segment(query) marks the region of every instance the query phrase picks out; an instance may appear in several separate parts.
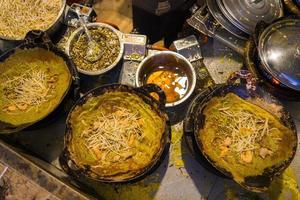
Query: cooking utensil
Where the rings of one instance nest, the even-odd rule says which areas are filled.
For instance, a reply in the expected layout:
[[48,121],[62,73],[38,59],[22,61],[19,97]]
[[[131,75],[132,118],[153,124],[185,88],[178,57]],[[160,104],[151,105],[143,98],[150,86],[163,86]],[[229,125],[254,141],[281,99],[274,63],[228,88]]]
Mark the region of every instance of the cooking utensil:
[[202,3],[200,8],[196,6],[194,7],[197,9],[189,19],[187,19],[187,23],[194,28],[204,34],[212,37],[242,55],[244,54],[245,42],[254,31],[255,26],[257,22],[264,20],[271,22],[283,16],[283,10],[281,1],[277,0],[240,0],[236,1],[226,0],[207,0]]
[[[91,76],[99,75],[103,74],[111,70],[115,67],[116,67],[120,60],[121,60],[124,50],[123,41],[122,43],[121,37],[122,33],[121,33],[117,30],[111,26],[103,23],[91,23],[87,24],[88,29],[89,28],[101,28],[101,27],[110,29],[113,32],[118,36],[119,40],[120,50],[117,57],[111,65],[103,69],[102,69],[95,71],[90,71],[84,70],[79,67],[77,67],[79,72],[86,75],[93,75]],[[80,27],[73,32],[69,38],[66,45],[66,49],[65,51],[69,56],[71,55],[71,51],[74,43],[78,38],[78,36],[84,31],[84,27]]]
[[248,43],[248,47],[245,55],[247,68],[257,75],[262,79],[266,79],[268,83],[264,85],[275,87],[273,88],[274,94],[280,94],[284,97],[299,97],[300,87],[300,71],[297,69],[300,64],[300,19],[292,16],[291,17],[279,20],[272,24],[267,24],[262,22],[257,25],[256,32],[253,38]]
[[[289,166],[295,155],[297,147],[297,130],[290,114],[286,111],[278,100],[260,86],[255,84],[255,80],[248,71],[242,71],[241,72],[235,73],[229,80],[228,84],[217,85],[202,92],[197,96],[191,104],[188,112],[188,116],[184,122],[184,127],[185,131],[195,143],[196,143],[200,153],[205,157],[209,164],[205,164],[206,167],[212,167],[216,169],[224,175],[232,179],[231,173],[216,165],[213,160],[211,160],[203,149],[201,142],[197,139],[197,135],[200,129],[203,129],[205,121],[205,117],[202,113],[205,107],[213,97],[222,97],[229,93],[233,93],[244,99],[261,99],[265,102],[259,106],[272,113],[281,113],[280,121],[286,126],[292,130],[296,141],[293,145],[293,149],[292,156],[277,166],[266,169],[263,174],[253,177],[246,177],[244,182],[239,182],[240,185],[249,190],[256,192],[266,191],[270,185],[274,177],[280,174]],[[245,79],[247,83],[246,85],[242,83],[238,84],[233,82],[238,78]],[[280,110],[275,112],[274,107],[281,108]]]
[[212,14],[217,21],[227,30],[236,36],[240,38],[245,38],[243,33],[251,35],[254,31],[256,23],[262,20],[269,23],[283,16],[283,10],[282,6],[281,1],[277,0],[240,0],[236,1],[228,0],[207,0],[206,2]]
[[[62,6],[60,11],[58,14],[56,19],[53,23],[45,32],[51,37],[60,30],[63,24],[64,19],[64,15],[66,7],[66,0],[61,0],[62,4]],[[0,34],[0,52],[2,51],[4,52],[19,45],[25,41],[21,40],[16,40],[2,36]]]
[[[113,84],[111,85],[106,85],[92,90],[87,93],[78,101],[71,110],[69,115],[67,119],[67,126],[65,134],[65,148],[61,155],[59,160],[62,168],[70,175],[78,180],[90,179],[95,181],[112,183],[131,182],[140,179],[145,176],[158,166],[160,162],[168,151],[170,139],[170,126],[168,118],[165,112],[165,103],[166,99],[164,93],[158,86],[154,85],[148,85],[138,88],[134,88],[129,86],[118,84]],[[148,166],[144,169],[140,171],[133,177],[115,180],[113,177],[109,178],[103,178],[96,174],[91,170],[90,166],[86,166],[83,168],[78,167],[75,162],[70,155],[70,149],[68,149],[68,144],[73,136],[72,131],[70,125],[70,116],[75,107],[82,105],[92,97],[100,96],[106,93],[111,93],[113,92],[126,92],[134,94],[139,96],[146,104],[150,106],[152,110],[156,112],[161,118],[165,120],[165,129],[162,138],[161,143],[161,147],[155,157]],[[149,94],[153,92],[159,96],[159,101],[156,100]]]
[[248,29],[245,29],[243,25],[231,15],[227,9],[226,7],[225,9],[225,7],[222,0],[216,0],[217,4],[219,7],[224,16],[235,26],[242,31],[248,34],[249,34],[247,30]]
[[207,0],[206,3],[208,7],[210,12],[216,21],[228,31],[237,37],[241,39],[246,39],[248,38],[248,34],[247,34],[241,30],[237,27],[232,24],[224,15],[221,11],[215,0]]
[[283,9],[282,4],[280,0],[237,0],[239,1],[233,0],[217,0],[218,5],[223,13],[230,21],[233,24],[239,28],[243,31],[248,34],[252,34],[254,32],[257,22],[262,20],[269,23],[283,16]]
[[160,66],[170,67],[175,69],[177,67],[185,73],[187,77],[188,87],[183,97],[178,100],[174,102],[167,103],[165,107],[173,107],[178,105],[184,102],[190,97],[194,90],[196,85],[196,74],[194,69],[190,62],[183,56],[177,53],[169,51],[163,51],[147,57],[139,64],[136,75],[136,84],[139,88],[145,84],[145,78],[147,78],[150,74],[151,73]]
[[95,62],[100,59],[101,59],[104,53],[100,45],[92,38],[90,33],[85,22],[81,16],[80,15],[80,8],[78,7],[77,6],[76,11],[77,15],[80,22],[82,26],[83,27],[88,39],[88,48],[86,52],[86,57],[85,55],[86,60],[90,61],[91,62]]
[[289,19],[287,20],[279,21],[266,28],[261,34],[259,39],[258,48],[258,53],[261,60],[262,64],[269,73],[273,76],[278,78],[284,85],[297,91],[300,91],[300,70],[298,69],[300,64],[300,19]]
[[73,63],[66,54],[53,45],[51,41],[45,32],[39,31],[31,31],[26,35],[25,42],[15,48],[8,51],[0,56],[0,62],[2,62],[7,59],[8,59],[10,55],[14,54],[17,49],[31,49],[36,47],[45,49],[54,53],[58,56],[64,59],[66,63],[72,77],[71,78],[72,82],[69,87],[63,98],[61,99],[60,103],[53,112],[49,113],[47,116],[40,120],[30,124],[26,124],[21,126],[15,127],[10,124],[4,123],[0,121],[0,133],[10,133],[17,132],[26,128],[34,126],[37,126],[41,124],[46,124],[46,122],[53,121],[52,119],[57,118],[56,116],[65,111],[68,110],[73,103],[79,96],[79,77],[76,68]]

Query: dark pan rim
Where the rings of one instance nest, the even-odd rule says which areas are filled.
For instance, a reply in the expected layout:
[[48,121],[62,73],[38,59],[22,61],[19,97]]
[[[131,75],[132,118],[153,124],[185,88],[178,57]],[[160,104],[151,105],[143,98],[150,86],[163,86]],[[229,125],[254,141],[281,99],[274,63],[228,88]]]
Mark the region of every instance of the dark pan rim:
[[[139,88],[132,88],[131,86],[119,84],[110,84],[101,86],[90,91],[80,98],[75,104],[70,111],[68,115],[67,120],[65,136],[65,148],[63,154],[67,154],[68,158],[75,166],[77,174],[79,170],[79,176],[75,176],[77,179],[81,177],[88,178],[88,179],[105,183],[124,183],[133,181],[139,179],[144,176],[148,174],[159,162],[165,150],[169,146],[170,140],[170,123],[167,115],[164,110],[160,110],[158,102],[151,96],[143,93],[137,90]],[[132,93],[137,95],[142,98],[145,103],[151,106],[152,110],[154,110],[164,121],[164,131],[161,140],[161,145],[158,151],[155,155],[152,161],[145,167],[131,177],[127,177],[123,179],[117,179],[101,177],[97,174],[96,174],[91,171],[88,171],[96,175],[96,177],[92,177],[88,175],[86,169],[83,169],[77,166],[75,162],[70,158],[70,153],[68,147],[69,142],[72,138],[72,133],[70,123],[70,118],[73,111],[77,106],[83,104],[90,98],[94,96],[99,96],[110,91],[122,91]],[[69,174],[74,176],[74,173]]]
[[61,103],[65,100],[72,87],[73,86],[77,86],[80,84],[76,82],[80,81],[79,80],[78,74],[74,64],[73,63],[65,53],[59,49],[57,47],[53,46],[48,47],[47,45],[42,43],[43,44],[41,44],[24,43],[19,46],[10,50],[9,50],[0,56],[0,62],[3,62],[16,52],[19,49],[24,50],[37,48],[41,48],[53,53],[57,56],[63,59],[67,67],[70,77],[69,83],[67,88],[60,100],[58,104],[53,108],[53,110],[43,117],[31,123],[22,124],[17,126],[4,122],[0,121],[0,125],[4,125],[4,130],[0,130],[0,134],[9,134],[18,132],[35,124],[45,119],[46,118],[58,108]]
[[[198,132],[200,131],[199,126],[200,126],[198,122],[201,114],[203,110],[211,98],[218,96],[223,96],[229,93],[229,90],[223,94],[220,94],[225,90],[231,87],[240,87],[242,84],[235,84],[233,85],[223,85],[212,91],[213,94],[204,98],[203,102],[200,102],[204,105],[199,105],[196,111],[196,115],[194,121],[194,129],[193,136],[196,141],[197,146],[199,150],[210,164],[216,169],[229,178],[233,179],[232,174],[224,169],[216,165],[215,163],[203,150],[201,141],[199,141],[198,136]],[[270,168],[266,168],[261,176],[270,176],[270,182],[276,176],[282,173],[290,164],[295,156],[298,144],[296,141],[293,148],[293,153],[290,157],[283,161],[278,165],[274,166]],[[298,139],[296,127],[294,122],[290,114],[276,98],[272,95],[261,88],[265,92],[273,99],[275,104],[282,106],[282,111],[285,118],[283,122],[282,120],[284,119],[280,119],[283,124],[292,130],[297,141]],[[269,187],[256,187],[250,186],[246,182],[241,183],[237,183],[246,189],[255,192],[263,192]],[[244,176],[245,180],[248,178]]]

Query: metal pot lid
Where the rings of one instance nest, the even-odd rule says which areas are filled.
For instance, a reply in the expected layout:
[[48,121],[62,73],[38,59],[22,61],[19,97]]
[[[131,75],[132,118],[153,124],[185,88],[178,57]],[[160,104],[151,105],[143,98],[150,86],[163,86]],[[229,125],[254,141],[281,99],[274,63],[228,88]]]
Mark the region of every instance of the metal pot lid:
[[300,19],[286,19],[277,22],[269,26],[264,30],[259,39],[258,51],[262,66],[274,77],[280,81],[283,84],[290,88],[295,90],[300,91]]
[[223,3],[223,0],[217,0],[217,3],[221,11],[228,20],[236,27],[245,33],[249,34],[248,33],[248,30],[244,28],[244,26],[243,25],[239,23],[240,22],[234,19],[236,18],[233,18],[229,12],[228,12]]
[[222,0],[223,4],[221,4],[220,8],[223,13],[228,13],[223,15],[229,15],[228,18],[235,26],[240,27],[241,25],[241,30],[249,34],[251,34],[254,32],[256,24],[260,21],[264,21],[269,23],[277,19],[283,15],[283,8],[282,4],[280,0]]
[[228,31],[234,35],[241,39],[246,39],[249,37],[248,34],[247,34],[239,29],[230,22],[223,14],[220,10],[218,4],[217,6],[216,0],[206,0],[206,2],[210,12],[219,24]]

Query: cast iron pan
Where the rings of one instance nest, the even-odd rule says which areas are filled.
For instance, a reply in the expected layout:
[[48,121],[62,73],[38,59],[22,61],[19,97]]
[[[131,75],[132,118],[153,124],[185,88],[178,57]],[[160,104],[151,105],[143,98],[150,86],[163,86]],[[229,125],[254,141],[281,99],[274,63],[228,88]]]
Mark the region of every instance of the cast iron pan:
[[62,57],[66,63],[71,75],[71,80],[72,82],[68,89],[68,90],[64,97],[62,98],[60,103],[54,111],[50,113],[43,119],[30,124],[26,124],[21,126],[16,127],[10,124],[5,123],[0,121],[0,133],[12,133],[17,132],[26,128],[34,126],[39,126],[42,124],[47,124],[54,119],[64,111],[67,111],[79,97],[79,78],[77,70],[73,63],[66,54],[55,46],[53,44],[46,33],[42,31],[37,30],[31,31],[26,35],[24,43],[6,52],[0,56],[0,63],[7,59],[10,55],[14,54],[17,49],[31,49],[36,47],[45,49],[54,53],[60,57]]
[[[253,35],[246,43],[244,57],[244,64],[245,66],[252,74],[265,89],[276,97],[288,100],[300,100],[300,93],[294,90],[289,88],[283,84],[269,73],[266,69],[262,64],[258,55],[258,51],[257,48],[260,36],[264,29],[270,25],[262,21],[257,24],[255,31]],[[279,21],[283,19],[292,18],[298,18],[295,16],[291,16],[283,18],[282,18],[275,21]]]
[[[281,117],[280,119],[283,124],[291,129],[295,135],[296,140],[297,138],[297,132],[296,127],[292,119],[290,114],[283,108],[281,103],[273,96],[268,92],[261,87],[255,84],[255,80],[248,71],[242,70],[241,72],[237,72],[232,75],[227,84],[217,85],[205,92],[201,98],[198,97],[198,101],[194,101],[191,105],[189,115],[186,121],[185,126],[185,131],[188,132],[193,133],[193,140],[202,156],[210,163],[210,168],[214,168],[220,173],[224,176],[229,178],[233,178],[231,173],[222,168],[218,167],[209,157],[203,150],[201,142],[197,139],[197,135],[200,129],[204,128],[205,117],[202,112],[210,100],[214,97],[220,97],[224,96],[229,93],[233,93],[237,95],[243,99],[256,98],[263,99],[267,105],[275,104],[274,105],[282,107],[280,111]],[[293,150],[293,155],[288,159],[284,162],[275,168],[270,168],[264,171],[262,175],[250,177],[245,177],[245,181],[240,185],[249,190],[256,192],[262,192],[268,189],[274,177],[275,176],[280,174],[289,166],[295,155],[297,147],[297,143],[296,141]],[[238,84],[233,82],[238,78],[242,79],[246,79],[247,84]],[[269,107],[260,106],[270,112],[272,112]]]
[[[183,128],[184,126],[184,135],[185,141],[194,158],[207,170],[212,173],[220,177],[224,178],[228,178],[228,177],[219,171],[209,162],[207,160],[201,152],[197,145],[196,139],[194,133],[194,117],[196,112],[199,108],[200,105],[199,102],[202,102],[205,97],[212,91],[212,88],[206,88],[206,89],[197,94],[195,98],[192,101],[189,107],[187,112],[187,116],[184,121]],[[214,86],[217,87],[219,86]]]
[[[165,112],[165,108],[166,98],[163,90],[159,87],[153,84],[149,84],[138,88],[134,88],[126,85],[118,84],[111,84],[109,85],[105,85],[94,89],[90,91],[80,98],[73,107],[70,112],[71,113],[77,105],[82,105],[90,98],[94,96],[99,96],[107,92],[126,92],[135,94],[139,96],[146,104],[150,105],[153,110],[166,120],[165,129],[162,138],[161,144],[161,148],[154,159],[151,164],[134,177],[122,180],[104,179],[98,176],[91,171],[89,166],[82,168],[78,167],[71,157],[68,148],[68,144],[72,138],[72,134],[70,122],[69,123],[70,113],[67,119],[67,125],[65,135],[65,147],[59,158],[60,164],[64,171],[71,176],[76,179],[80,181],[81,180],[89,179],[94,181],[110,183],[128,183],[137,181],[143,178],[147,175],[154,171],[160,164],[164,158],[167,154],[169,149],[171,133],[170,127],[170,123],[167,115]],[[159,102],[149,94],[154,92],[159,95]],[[94,176],[93,178],[88,174],[93,174]]]

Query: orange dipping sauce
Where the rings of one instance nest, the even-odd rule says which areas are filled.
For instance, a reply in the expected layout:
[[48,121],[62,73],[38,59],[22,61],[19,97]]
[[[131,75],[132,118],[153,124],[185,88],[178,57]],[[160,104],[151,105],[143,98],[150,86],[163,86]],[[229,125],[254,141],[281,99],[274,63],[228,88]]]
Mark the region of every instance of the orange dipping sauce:
[[172,103],[177,101],[184,97],[184,96],[187,92],[188,88],[188,78],[185,72],[179,69],[181,68],[177,67],[168,67],[160,66],[152,72],[146,79],[146,83],[149,84],[155,84],[159,86],[165,93],[166,95],[166,99],[167,103]]

